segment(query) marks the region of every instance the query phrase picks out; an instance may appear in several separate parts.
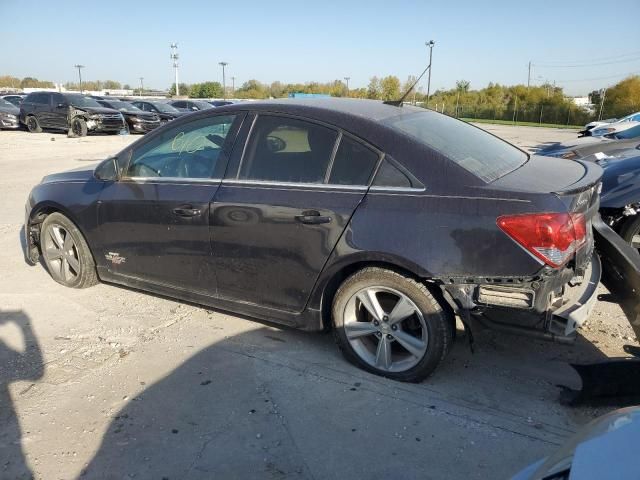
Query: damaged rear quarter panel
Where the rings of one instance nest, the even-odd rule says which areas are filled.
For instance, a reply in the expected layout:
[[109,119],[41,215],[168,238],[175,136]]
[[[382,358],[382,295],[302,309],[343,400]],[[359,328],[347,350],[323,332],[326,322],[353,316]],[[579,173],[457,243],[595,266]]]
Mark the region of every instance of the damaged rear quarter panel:
[[[342,237],[345,244],[342,248],[354,251],[381,251],[400,256],[417,265],[427,277],[446,281],[450,278],[461,277],[510,277],[535,275],[542,267],[540,262],[518,245],[498,228],[496,221],[500,215],[543,211],[559,207],[557,199],[550,195],[523,195],[518,198],[509,198],[496,192],[484,191],[480,197],[477,190],[445,195],[436,195],[425,192],[418,193],[370,191],[353,216],[349,230],[354,233]],[[407,202],[413,204],[408,209]]]

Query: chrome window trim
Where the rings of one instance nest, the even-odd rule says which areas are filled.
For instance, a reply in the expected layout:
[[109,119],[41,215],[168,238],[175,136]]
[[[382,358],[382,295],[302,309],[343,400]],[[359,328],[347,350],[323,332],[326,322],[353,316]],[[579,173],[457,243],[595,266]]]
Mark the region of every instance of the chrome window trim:
[[427,191],[425,187],[418,188],[414,187],[404,187],[382,186],[371,186],[369,190],[372,193],[382,192],[395,193],[401,193],[406,192],[410,193],[423,192]]
[[324,179],[322,184],[329,184],[329,180],[333,167],[335,160],[336,155],[341,143],[343,136],[342,130],[338,130],[338,135],[335,141],[330,158],[329,163],[326,170]]
[[247,188],[251,187],[262,188],[281,188],[285,187],[300,188],[304,188],[314,190],[346,190],[351,191],[366,192],[369,187],[361,185],[341,185],[335,184],[313,183],[291,182],[282,182],[255,180],[248,180],[224,179],[221,184],[225,185],[243,187]]
[[125,177],[120,180],[124,182],[141,183],[164,183],[171,184],[169,183],[189,184],[193,183],[200,184],[214,184],[221,183],[222,179],[218,178],[200,178],[178,177]]

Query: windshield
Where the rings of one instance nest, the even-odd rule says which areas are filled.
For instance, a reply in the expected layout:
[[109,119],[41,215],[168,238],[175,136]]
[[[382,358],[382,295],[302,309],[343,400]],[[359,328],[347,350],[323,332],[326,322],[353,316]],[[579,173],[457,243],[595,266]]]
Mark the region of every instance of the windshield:
[[165,103],[164,103],[159,102],[151,104],[153,105],[160,111],[164,113],[175,113],[180,111],[174,107],[170,105]]
[[15,105],[3,99],[0,99],[0,107],[7,107],[16,108]]
[[110,107],[111,108],[116,109],[120,111],[137,112],[141,112],[141,110],[137,107],[127,102],[121,101],[107,101],[107,102]]
[[614,134],[615,138],[620,139],[631,139],[635,138],[640,137],[640,125],[635,126],[628,129]]
[[528,155],[510,144],[484,131],[469,124],[444,115],[424,110],[424,112],[407,113],[392,117],[381,122],[386,125],[414,138],[428,147],[439,152],[471,173],[488,183],[497,179],[518,168],[528,160]]
[[212,105],[205,101],[193,101],[194,104],[198,106],[198,108],[203,109],[215,108]]
[[78,95],[67,95],[66,97],[70,104],[76,107],[97,108],[103,107],[93,98],[77,94]]

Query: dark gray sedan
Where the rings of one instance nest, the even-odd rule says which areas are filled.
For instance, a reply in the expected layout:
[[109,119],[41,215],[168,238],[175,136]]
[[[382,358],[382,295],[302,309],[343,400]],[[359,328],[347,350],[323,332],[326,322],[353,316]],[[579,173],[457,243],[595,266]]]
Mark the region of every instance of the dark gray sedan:
[[433,372],[453,346],[456,314],[471,330],[478,322],[490,327],[536,337],[570,341],[593,307],[601,271],[600,254],[618,277],[611,288],[638,304],[640,285],[640,256],[602,221],[598,213],[601,168],[595,164],[533,156],[478,128],[427,109],[354,99],[274,100],[230,105],[188,114],[150,133],[92,170],[67,172],[48,176],[31,191],[26,208],[25,232],[29,260],[35,264],[41,256],[55,281],[72,288],[88,287],[103,280],[309,330],[332,329],[345,358],[368,371],[402,381],[418,381]]

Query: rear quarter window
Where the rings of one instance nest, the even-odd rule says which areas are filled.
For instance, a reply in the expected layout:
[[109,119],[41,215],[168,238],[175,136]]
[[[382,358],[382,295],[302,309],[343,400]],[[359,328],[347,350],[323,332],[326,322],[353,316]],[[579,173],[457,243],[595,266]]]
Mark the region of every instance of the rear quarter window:
[[528,155],[512,145],[474,126],[442,114],[428,111],[403,114],[385,119],[382,123],[412,138],[443,155],[485,182],[489,183],[513,171],[525,163],[528,159]]

